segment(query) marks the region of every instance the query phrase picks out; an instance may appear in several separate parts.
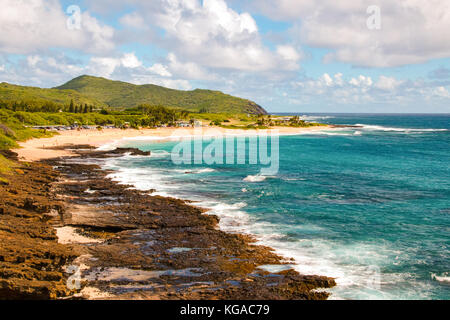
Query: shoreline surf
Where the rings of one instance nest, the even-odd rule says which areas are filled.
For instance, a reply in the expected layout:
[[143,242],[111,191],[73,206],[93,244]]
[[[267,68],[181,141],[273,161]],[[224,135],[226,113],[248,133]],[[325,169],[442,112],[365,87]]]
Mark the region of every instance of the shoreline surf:
[[[216,211],[223,218],[223,223],[227,223],[232,228],[223,230],[231,231],[234,227],[234,232],[248,232],[249,234],[256,235],[253,231],[257,229],[256,225],[251,226],[245,225],[246,220],[252,217],[246,212],[247,208],[240,199],[234,202],[219,202],[215,199],[194,196],[195,190],[194,186],[184,185],[184,187],[192,191],[191,198],[185,192],[177,193],[184,188],[182,182],[177,186],[181,189],[173,189],[179,183],[173,179],[174,172],[166,171],[158,173],[158,168],[138,168],[142,171],[137,175],[144,176],[147,169],[151,171],[151,176],[155,177],[152,186],[161,192],[161,187],[166,181],[156,179],[158,174],[171,180],[167,189],[160,194],[166,196],[175,196],[179,198],[193,200],[201,206],[201,202],[206,203],[203,206]],[[358,134],[343,132],[342,133],[334,132],[334,138],[345,139],[359,139],[360,137],[372,141],[379,138],[386,139],[392,139],[391,137],[396,136],[402,140],[403,131],[410,130],[417,130],[411,137],[418,135],[425,138],[435,135],[439,137],[445,137],[448,133],[448,129],[441,128],[437,129],[414,127],[410,126],[397,131],[387,132],[382,129],[394,127],[392,126],[379,126],[381,130],[366,129],[351,125],[342,130],[360,132]],[[402,283],[402,287],[406,282],[415,283],[420,290],[420,296],[424,298],[428,297],[427,291],[431,289],[432,284],[424,282],[419,279],[415,279],[413,274],[406,273],[394,273],[383,276],[384,280],[380,284],[387,288],[394,286],[398,283]],[[287,257],[294,257],[289,248],[277,245],[278,240],[267,235],[278,236],[274,232],[276,225],[272,226],[262,224],[263,229],[258,236],[270,237],[262,240],[261,244],[277,249],[277,253]],[[364,266],[357,266],[355,263],[353,271],[346,275],[340,275],[348,279],[343,283],[338,281],[338,286],[332,290],[337,290],[344,285],[352,285],[352,281],[359,281],[364,280],[364,274],[373,275],[374,269]],[[322,267],[310,260],[313,256],[303,255],[296,255],[297,259],[302,261],[302,269],[295,269],[300,272],[303,273],[313,270],[317,273],[329,276],[339,277],[339,273],[324,273]],[[394,247],[379,248],[379,245],[372,246],[362,243],[360,247],[348,247],[347,251],[352,248],[356,250],[363,250],[360,252],[375,252],[374,256],[381,262],[386,258],[382,255],[392,254],[396,251]],[[254,174],[248,173],[240,179],[249,184],[269,183],[281,179],[280,177],[274,179],[269,177],[261,178]],[[328,263],[340,263],[332,258],[336,250],[341,250],[346,248],[330,248],[328,243],[318,243],[319,247],[323,246],[322,250],[329,251],[330,257],[326,258],[323,262]],[[328,198],[320,194],[321,198],[316,201],[335,203],[347,206],[353,202],[342,199]],[[196,168],[197,172],[193,172],[189,169],[178,169],[181,176],[197,173],[202,168]],[[396,292],[390,292],[383,295],[377,294],[375,297],[379,298],[394,299]],[[407,295],[403,291],[401,297],[410,298],[416,297],[414,294]],[[330,132],[318,132],[311,133],[314,135],[326,135]],[[296,181],[301,181],[302,179],[289,178],[285,180],[289,182]],[[133,183],[132,172],[128,178],[127,183]],[[242,193],[249,193],[248,187],[242,187]],[[140,146],[144,146],[146,141],[136,141]],[[217,169],[213,169],[208,174],[218,174]],[[374,297],[373,295],[364,296],[360,294],[359,298],[367,298]],[[345,298],[345,296],[338,295],[329,298]],[[244,226],[234,223],[237,221],[243,222]],[[308,232],[308,226],[304,225],[304,231]],[[438,275],[438,280],[443,273],[439,270]],[[335,268],[329,265],[324,267],[330,269]],[[339,271],[340,267],[337,264],[335,270]],[[198,176],[203,181],[206,176]],[[369,200],[358,200],[362,203]],[[280,234],[281,239],[286,235]],[[431,275],[427,278],[432,281]],[[311,139],[317,139],[317,137],[311,137]],[[134,141],[128,141],[131,145]],[[402,197],[400,193],[396,197]],[[310,134],[304,133],[305,137]],[[405,287],[400,290],[407,290]],[[126,171],[123,175],[127,175]]]

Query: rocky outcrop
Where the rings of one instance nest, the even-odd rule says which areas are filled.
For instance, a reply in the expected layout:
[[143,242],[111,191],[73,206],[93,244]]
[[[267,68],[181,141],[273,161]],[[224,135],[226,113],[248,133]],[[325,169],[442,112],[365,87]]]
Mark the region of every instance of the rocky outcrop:
[[249,102],[247,107],[245,111],[250,114],[259,115],[267,115],[268,113],[263,107],[253,102]]
[[314,289],[331,287],[335,285],[334,279],[313,275],[307,276],[298,274],[291,266],[292,261],[286,260],[275,254],[271,248],[256,245],[251,236],[226,233],[218,229],[219,218],[190,203],[177,199],[152,195],[152,190],[142,192],[113,182],[107,177],[108,173],[92,163],[95,159],[126,154],[149,155],[134,149],[121,149],[110,151],[96,151],[84,146],[69,146],[80,154],[79,158],[49,160],[45,163],[20,164],[9,184],[0,186],[1,197],[0,202],[0,299],[53,299],[63,297],[94,299],[219,299],[226,300],[249,299],[327,299],[328,293]]
[[[69,295],[73,293],[66,287],[66,277],[62,271],[63,266],[76,257],[72,249],[58,243],[55,229],[47,223],[53,213],[62,210],[63,202],[53,199],[50,185],[58,179],[58,175],[50,166],[39,164],[18,164],[14,174],[5,176],[9,183],[0,187],[0,299],[50,299]],[[11,153],[2,153],[12,159],[16,156]]]
[[[67,201],[62,225],[72,228],[78,235],[92,239],[71,244],[81,257],[74,262],[81,269],[82,297],[92,299],[100,298],[121,299],[291,299],[326,299],[328,294],[313,289],[335,286],[334,280],[326,277],[301,275],[294,271],[287,261],[275,254],[271,248],[256,245],[250,236],[226,233],[218,229],[219,218],[192,204],[181,200],[151,195],[151,190],[146,192],[135,190],[126,185],[120,185],[107,178],[107,173],[94,164],[85,152],[78,162],[59,160],[49,162],[61,173],[62,179],[55,186],[55,193]],[[95,151],[92,156],[99,158]]]

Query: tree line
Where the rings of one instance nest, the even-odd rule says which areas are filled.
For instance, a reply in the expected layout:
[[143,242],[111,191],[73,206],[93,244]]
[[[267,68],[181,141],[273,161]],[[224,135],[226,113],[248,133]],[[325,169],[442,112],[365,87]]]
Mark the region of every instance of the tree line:
[[95,111],[95,106],[86,104],[82,104],[76,105],[72,99],[68,107],[51,101],[37,101],[39,100],[22,101],[0,100],[0,109],[7,109],[13,111],[36,112],[54,113],[58,112],[81,113],[91,113]]
[[89,105],[89,107],[86,103],[83,107],[83,104],[78,105],[80,106],[74,104],[73,100],[71,100],[69,107],[67,111],[67,112],[72,113],[92,113],[94,109],[94,107],[93,105]]
[[80,124],[94,124],[98,125],[113,124],[121,127],[124,123],[128,122],[131,127],[155,127],[163,125],[175,126],[177,121],[184,119],[188,119],[190,114],[188,111],[174,109],[160,105],[141,104],[137,107],[120,110],[114,109],[96,108],[95,106],[86,104],[75,104],[72,99],[68,106],[59,105],[53,102],[45,101],[14,101],[0,100],[0,109],[12,111],[10,115],[24,124],[41,125],[67,125],[76,122]]

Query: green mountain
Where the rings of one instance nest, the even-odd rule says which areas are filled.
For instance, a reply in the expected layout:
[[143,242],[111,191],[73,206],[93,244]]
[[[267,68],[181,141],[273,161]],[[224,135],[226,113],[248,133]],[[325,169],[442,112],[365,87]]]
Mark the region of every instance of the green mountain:
[[141,104],[162,105],[174,108],[187,110],[192,112],[205,111],[213,113],[240,113],[267,114],[264,109],[252,101],[231,96],[218,91],[204,90],[197,89],[192,91],[184,91],[171,89],[151,84],[143,85],[136,85],[119,81],[114,81],[103,78],[88,76],[81,76],[53,89],[60,90],[70,90],[78,92],[87,98],[101,101],[111,107],[135,107]]
[[263,108],[252,101],[228,95],[218,91],[206,90],[181,91],[150,84],[144,85],[136,85],[119,81],[114,81],[103,78],[88,76],[80,76],[56,88],[48,89],[15,85],[0,82],[0,100],[21,101],[50,101],[60,104],[69,105],[71,100],[76,104],[86,104],[98,107],[125,108],[135,107],[141,104],[159,105],[194,112],[225,113],[239,113],[262,114],[267,113]]

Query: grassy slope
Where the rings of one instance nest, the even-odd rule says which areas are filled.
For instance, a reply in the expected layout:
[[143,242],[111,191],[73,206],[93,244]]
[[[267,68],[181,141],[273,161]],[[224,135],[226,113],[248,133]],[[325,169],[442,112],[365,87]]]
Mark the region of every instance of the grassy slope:
[[64,105],[69,105],[72,98],[75,104],[85,104],[99,106],[106,106],[106,104],[94,98],[89,98],[74,90],[43,89],[42,88],[14,85],[2,82],[4,83],[0,83],[0,100],[19,101],[50,101]]
[[[34,130],[30,128],[25,127],[24,124],[29,125],[33,125],[34,121],[44,122],[45,120],[40,118],[38,114],[21,112],[13,112],[8,110],[4,110],[0,109],[0,150],[9,149],[18,147],[17,141],[23,141],[27,140],[31,138],[36,138],[52,136],[55,133],[49,132],[45,132],[38,130]],[[24,115],[22,121],[18,119],[17,115]],[[47,114],[50,116],[53,114]]]
[[134,85],[129,83],[88,76],[82,76],[72,80],[56,89],[68,89],[77,91],[87,97],[100,100],[112,107],[133,107],[145,103],[153,105],[161,105],[196,112],[202,109],[207,109],[208,112],[215,113],[265,113],[265,111],[252,101],[231,96],[218,91],[204,90],[183,91],[166,88],[154,85]]

